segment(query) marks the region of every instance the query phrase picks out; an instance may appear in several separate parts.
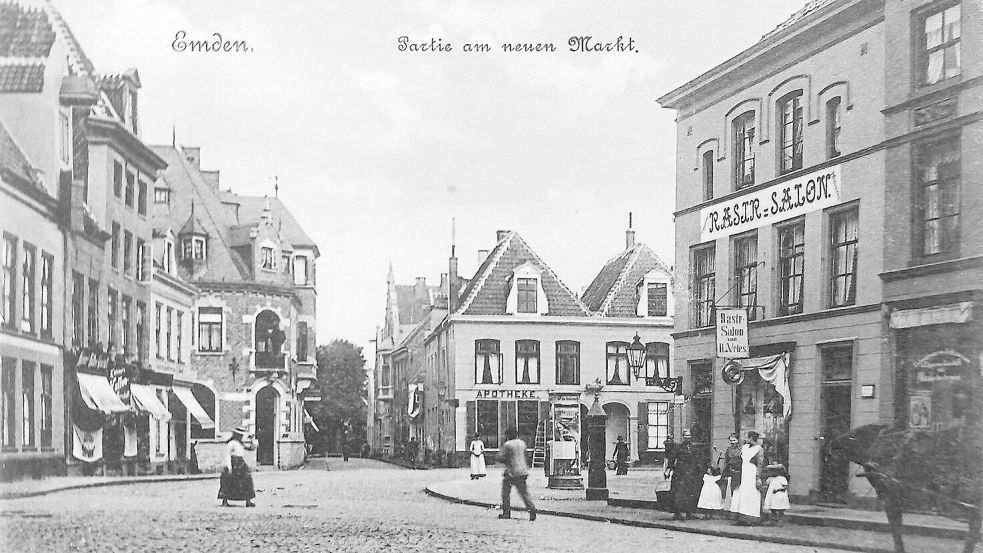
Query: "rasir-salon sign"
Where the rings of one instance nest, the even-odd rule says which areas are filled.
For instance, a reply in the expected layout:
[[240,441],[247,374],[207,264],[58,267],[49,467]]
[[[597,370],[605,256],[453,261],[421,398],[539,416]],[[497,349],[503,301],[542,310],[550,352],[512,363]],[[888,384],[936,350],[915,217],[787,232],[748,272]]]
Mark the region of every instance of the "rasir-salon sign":
[[792,218],[819,209],[835,205],[841,202],[841,165],[836,165],[741,196],[730,201],[718,203],[700,210],[701,230],[701,242],[750,230]]
[[740,359],[749,357],[748,322],[747,311],[743,308],[716,308],[717,358]]

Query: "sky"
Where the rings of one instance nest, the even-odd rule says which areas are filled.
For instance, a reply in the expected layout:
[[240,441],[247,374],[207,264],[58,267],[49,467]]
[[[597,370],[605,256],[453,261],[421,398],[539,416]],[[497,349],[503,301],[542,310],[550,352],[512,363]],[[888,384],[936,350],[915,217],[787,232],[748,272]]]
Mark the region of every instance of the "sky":
[[[118,73],[135,66],[141,77],[140,114],[146,144],[170,144],[173,130],[178,145],[201,147],[202,168],[221,170],[222,187],[247,195],[273,195],[276,178],[280,197],[317,244],[318,344],[340,337],[363,347],[370,364],[375,330],[384,318],[387,270],[391,263],[397,282],[411,285],[419,275],[436,285],[447,268],[453,229],[462,276],[471,277],[479,263],[477,252],[494,247],[496,229],[516,230],[573,291],[584,289],[606,261],[623,251],[629,211],[639,240],[672,265],[675,164],[675,113],[659,107],[655,99],[747,48],[804,4],[801,0],[624,0],[611,5],[596,1],[421,1],[225,0],[53,0],[99,73]],[[178,52],[172,47],[179,30],[189,39],[245,41],[249,52]],[[632,39],[634,52],[568,52],[570,36],[591,36],[596,44]],[[553,43],[556,52],[503,52],[502,43]],[[451,51],[399,51],[401,36],[415,44],[438,40]],[[489,43],[491,52],[463,52],[464,43]]]

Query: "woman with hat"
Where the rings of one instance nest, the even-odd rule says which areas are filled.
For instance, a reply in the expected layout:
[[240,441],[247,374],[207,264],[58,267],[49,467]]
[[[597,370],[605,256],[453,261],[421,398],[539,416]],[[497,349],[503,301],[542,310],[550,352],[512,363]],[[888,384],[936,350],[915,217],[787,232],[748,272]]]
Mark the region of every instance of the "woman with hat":
[[230,506],[228,500],[245,500],[246,507],[254,507],[255,505],[252,501],[255,497],[254,485],[249,468],[244,459],[245,449],[242,440],[249,432],[241,425],[234,429],[228,443],[225,464],[220,479],[220,489],[217,497],[222,500],[222,506]]
[[668,463],[668,467],[671,471],[671,492],[673,500],[673,520],[692,520],[698,508],[698,502],[703,483],[702,477],[705,472],[708,461],[692,442],[693,435],[691,429],[683,429],[683,442],[674,445]]

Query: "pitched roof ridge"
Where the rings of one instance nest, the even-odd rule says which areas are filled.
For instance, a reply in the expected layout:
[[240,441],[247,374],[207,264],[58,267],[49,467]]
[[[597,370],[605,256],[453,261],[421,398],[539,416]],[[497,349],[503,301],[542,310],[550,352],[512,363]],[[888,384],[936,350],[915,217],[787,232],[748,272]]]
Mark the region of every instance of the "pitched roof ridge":
[[[639,246],[644,246],[644,244],[637,244],[630,249],[631,252],[628,260],[623,267],[619,274],[618,278],[608,291],[604,301],[601,305],[596,314],[598,316],[606,316],[606,313],[609,308],[612,301],[624,284],[630,271],[637,262],[642,250]],[[630,250],[627,250],[620,255],[623,255]]]
[[70,69],[75,73],[91,77],[95,71],[94,66],[91,61],[86,55],[79,42],[72,32],[70,27],[62,17],[60,13],[50,2],[46,2],[44,8],[48,16],[52,21],[52,27],[60,34],[66,43],[68,52],[67,56]]
[[559,277],[553,270],[517,233],[513,233],[525,247],[530,254],[539,262],[560,285],[562,289],[566,291],[574,300],[577,306],[580,307],[584,314],[590,316],[590,311],[580,299]]
[[494,260],[486,265],[484,272],[480,275],[475,275],[472,280],[477,280],[476,285],[471,289],[467,298],[455,312],[459,314],[465,312],[470,306],[472,302],[485,283],[488,277],[501,260],[502,256],[511,244],[512,238],[518,235],[514,232],[509,230],[508,236],[497,244],[495,248],[495,256]]

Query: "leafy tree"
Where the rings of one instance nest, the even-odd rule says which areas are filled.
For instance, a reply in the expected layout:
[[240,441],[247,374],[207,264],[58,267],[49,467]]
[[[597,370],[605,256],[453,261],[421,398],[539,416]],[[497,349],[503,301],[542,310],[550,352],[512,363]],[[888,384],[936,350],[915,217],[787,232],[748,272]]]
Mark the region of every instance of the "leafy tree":
[[321,392],[321,401],[312,404],[311,415],[321,430],[322,438],[339,446],[343,432],[348,432],[358,446],[364,437],[367,396],[367,377],[364,369],[365,361],[361,348],[344,339],[336,339],[325,345],[319,346],[316,351],[317,373],[317,385]]

